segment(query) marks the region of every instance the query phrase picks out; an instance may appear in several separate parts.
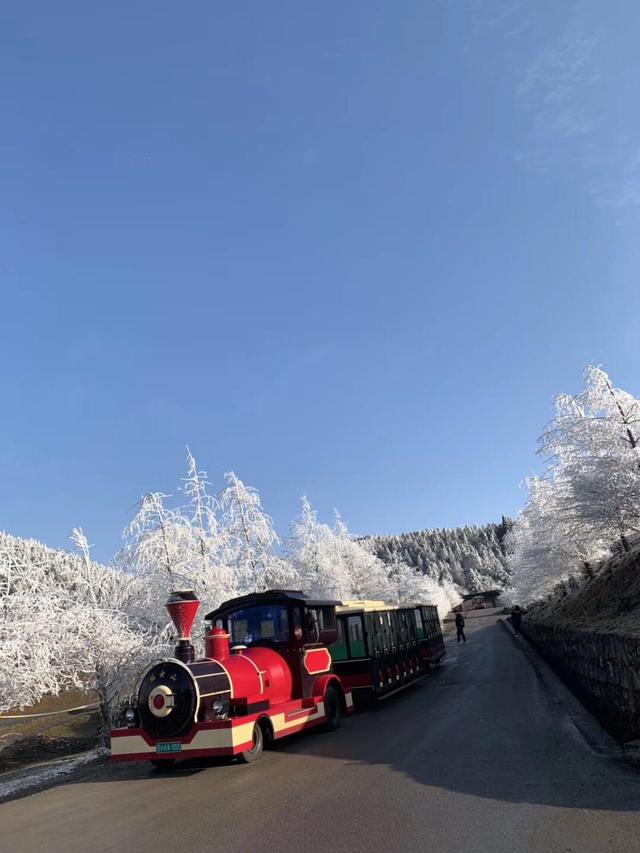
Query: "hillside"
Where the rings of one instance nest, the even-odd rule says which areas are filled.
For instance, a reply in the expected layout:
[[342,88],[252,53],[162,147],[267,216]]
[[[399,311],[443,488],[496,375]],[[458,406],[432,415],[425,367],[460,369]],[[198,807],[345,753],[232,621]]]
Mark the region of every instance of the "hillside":
[[640,636],[640,547],[636,546],[631,552],[616,555],[600,564],[592,578],[583,582],[570,581],[560,585],[557,591],[544,601],[529,607],[529,616],[542,623],[593,631]]
[[504,516],[501,523],[481,526],[468,526],[450,529],[433,529],[395,535],[370,537],[369,541],[374,543],[374,552],[388,564],[400,559],[414,567],[437,582],[449,581],[462,590],[472,592],[509,586],[511,579],[503,544],[504,537],[513,522]]

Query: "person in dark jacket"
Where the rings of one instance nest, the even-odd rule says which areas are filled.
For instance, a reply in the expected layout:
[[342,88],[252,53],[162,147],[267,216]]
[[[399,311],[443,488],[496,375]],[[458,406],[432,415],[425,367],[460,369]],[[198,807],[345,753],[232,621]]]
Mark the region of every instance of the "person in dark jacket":
[[522,610],[517,604],[513,609],[511,613],[511,621],[516,635],[519,635],[521,631]]
[[463,616],[461,612],[456,613],[455,623],[457,632],[457,642],[459,643],[461,639],[466,643],[466,637],[464,631],[465,621]]

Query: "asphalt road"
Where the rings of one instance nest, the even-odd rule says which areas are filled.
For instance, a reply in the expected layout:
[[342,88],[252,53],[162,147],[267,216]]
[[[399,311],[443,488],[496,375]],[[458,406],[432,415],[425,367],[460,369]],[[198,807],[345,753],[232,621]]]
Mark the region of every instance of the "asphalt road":
[[490,618],[470,620],[469,643],[459,647],[448,640],[448,661],[438,674],[382,703],[378,708],[352,716],[336,733],[311,733],[288,739],[253,766],[199,764],[161,776],[141,765],[99,765],[61,786],[0,806],[0,849],[2,853],[100,851],[261,853],[265,851],[342,851],[464,853],[539,851],[546,853],[629,853],[640,849],[640,773],[624,766],[610,744],[547,675],[544,668],[532,665],[527,647]]

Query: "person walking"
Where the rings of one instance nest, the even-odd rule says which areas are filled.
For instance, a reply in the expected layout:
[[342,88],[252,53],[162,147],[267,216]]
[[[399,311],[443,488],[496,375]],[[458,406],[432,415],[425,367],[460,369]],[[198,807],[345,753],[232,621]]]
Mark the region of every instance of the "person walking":
[[459,643],[461,639],[466,643],[466,637],[464,631],[465,621],[463,616],[461,612],[456,613],[455,623],[457,632],[457,642]]
[[520,635],[521,632],[522,610],[517,604],[513,609],[511,613],[511,621],[516,635]]

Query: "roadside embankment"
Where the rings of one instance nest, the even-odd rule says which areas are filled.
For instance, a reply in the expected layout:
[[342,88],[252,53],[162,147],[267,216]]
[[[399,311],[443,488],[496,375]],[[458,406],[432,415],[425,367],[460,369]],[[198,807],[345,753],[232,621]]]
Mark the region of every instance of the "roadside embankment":
[[640,739],[640,552],[635,552],[618,556],[601,565],[594,578],[572,594],[550,600],[529,610],[523,621],[522,632],[610,733],[621,743]]
[[56,697],[48,696],[35,706],[0,715],[0,774],[6,772],[90,750],[97,746],[100,723],[100,719],[93,696],[74,691]]
[[578,630],[526,619],[523,623],[522,630],[524,634],[608,731],[621,743],[640,738],[640,638],[608,633],[591,632],[583,629]]

